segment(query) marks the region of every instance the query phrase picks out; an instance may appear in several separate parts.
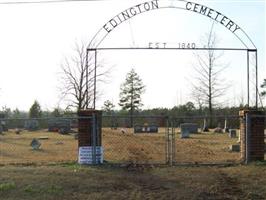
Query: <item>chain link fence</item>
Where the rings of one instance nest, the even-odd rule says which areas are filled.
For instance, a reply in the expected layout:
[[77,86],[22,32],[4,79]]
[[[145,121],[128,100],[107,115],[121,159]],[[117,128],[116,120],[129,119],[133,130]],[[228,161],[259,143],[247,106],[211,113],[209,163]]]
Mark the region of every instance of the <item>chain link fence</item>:
[[[239,116],[213,116],[212,118],[207,116],[205,117],[202,116],[198,117],[177,117],[172,119],[175,129],[175,148],[173,161],[178,164],[179,163],[190,163],[194,164],[201,163],[235,163],[240,162],[240,148],[239,131],[240,121]],[[196,126],[196,130],[191,130],[189,135],[190,136],[186,137],[186,131],[187,127],[192,128]]]
[[[102,117],[102,144],[104,152],[103,157],[105,163],[133,163],[164,164],[170,162],[174,164],[185,163],[228,163],[240,161],[239,142],[239,126],[240,120],[238,116],[217,116],[213,117],[211,123],[209,117],[178,117],[156,116],[127,116],[110,115]],[[0,164],[58,163],[63,162],[77,162],[78,158],[78,117],[72,118],[19,119],[1,119],[0,134]],[[196,126],[196,132],[190,132],[188,137],[183,137],[185,129],[183,128],[184,124],[190,126]],[[264,127],[266,130],[266,123]]]
[[104,158],[107,162],[116,163],[149,163],[164,164],[166,161],[166,133],[167,117],[163,116],[117,116],[111,115],[109,116],[103,116],[103,136]]
[[77,141],[78,137],[77,132],[78,118],[41,118],[37,119],[1,119],[0,134],[0,164],[24,164],[35,163],[33,164],[46,163],[72,162],[77,160],[77,153],[78,145]]
[[[177,117],[155,116],[134,116],[131,118],[128,116],[113,116],[103,116],[103,144],[105,152],[104,159],[109,162],[120,162],[155,163],[169,163],[173,164],[190,163],[231,163],[240,161],[239,127],[240,121],[239,116],[216,116],[212,117],[210,125],[210,117]],[[182,125],[195,126],[197,131],[189,134],[190,137],[182,138]],[[158,129],[155,132],[149,131],[156,127]],[[203,131],[207,126],[208,130]]]

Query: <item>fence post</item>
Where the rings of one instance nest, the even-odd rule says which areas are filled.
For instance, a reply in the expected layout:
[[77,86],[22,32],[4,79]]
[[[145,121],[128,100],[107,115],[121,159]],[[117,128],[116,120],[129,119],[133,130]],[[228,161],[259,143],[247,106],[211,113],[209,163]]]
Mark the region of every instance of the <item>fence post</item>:
[[250,130],[251,122],[249,113],[246,113],[245,116],[246,120],[246,124],[245,128],[246,126],[245,135],[245,150],[246,148],[245,157],[245,164],[248,164],[250,161],[250,137],[251,133],[250,135],[251,128]]
[[241,157],[242,161],[243,161],[247,164],[251,161],[259,161],[264,160],[264,128],[264,121],[265,119],[264,114],[262,111],[254,110],[243,110],[239,112],[240,118],[240,141]]
[[96,122],[96,118],[95,113],[92,113],[92,164],[94,164],[95,166],[96,162],[96,133],[97,129],[96,126],[97,126]]
[[102,118],[102,112],[97,110],[80,110],[78,113],[78,146],[79,150],[78,161],[79,164],[99,164],[103,162],[103,155],[102,140],[101,133],[102,121],[101,116]]

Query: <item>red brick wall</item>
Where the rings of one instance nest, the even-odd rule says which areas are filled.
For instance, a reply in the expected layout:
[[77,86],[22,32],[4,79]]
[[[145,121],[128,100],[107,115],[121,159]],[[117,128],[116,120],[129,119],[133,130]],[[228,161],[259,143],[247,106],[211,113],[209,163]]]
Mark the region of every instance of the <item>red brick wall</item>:
[[92,115],[94,114],[96,115],[97,133],[96,142],[96,146],[100,146],[102,145],[101,124],[102,113],[101,111],[93,110],[82,110],[78,112],[78,117],[80,117],[78,120],[78,143],[79,147],[84,146],[92,146],[93,141],[92,140],[92,133],[93,135],[92,120],[93,122]]
[[246,159],[246,115],[247,113],[250,117],[250,126],[249,124],[250,131],[250,135],[248,143],[249,145],[249,161],[265,160],[264,159],[264,122],[265,118],[263,116],[263,112],[259,111],[251,110],[243,110],[239,112],[240,118],[240,142],[241,154],[241,158],[244,162]]

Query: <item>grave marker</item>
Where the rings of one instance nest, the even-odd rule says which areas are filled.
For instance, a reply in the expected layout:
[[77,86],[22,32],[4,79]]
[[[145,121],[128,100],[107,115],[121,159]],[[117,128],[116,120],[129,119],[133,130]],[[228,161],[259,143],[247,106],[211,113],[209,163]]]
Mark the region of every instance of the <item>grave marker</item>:
[[202,132],[208,132],[209,131],[206,118],[204,120],[203,129],[202,127]]
[[39,122],[37,120],[31,119],[26,121],[25,120],[24,127],[25,129],[29,131],[34,131],[38,130],[39,126]]
[[236,138],[237,136],[236,129],[229,129],[229,137],[232,138]]
[[41,144],[38,139],[35,138],[31,141],[30,146],[31,146],[33,150],[38,150],[40,148]]
[[141,126],[143,125],[135,125],[134,128],[134,133],[158,133],[158,126],[154,125],[143,124],[145,125]]
[[189,138],[190,133],[198,133],[198,125],[195,123],[182,123],[184,124],[180,124],[181,134],[181,138]]

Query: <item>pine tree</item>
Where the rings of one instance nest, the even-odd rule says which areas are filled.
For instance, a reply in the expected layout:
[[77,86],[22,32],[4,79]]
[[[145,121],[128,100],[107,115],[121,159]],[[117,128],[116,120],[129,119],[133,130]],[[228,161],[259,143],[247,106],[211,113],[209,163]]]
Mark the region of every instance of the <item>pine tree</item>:
[[29,117],[32,118],[37,118],[41,117],[41,113],[42,114],[40,103],[39,105],[38,101],[35,100],[29,111]]
[[106,100],[104,103],[103,108],[102,106],[102,110],[108,114],[110,114],[113,110],[115,106],[110,100]]
[[[264,79],[264,81],[261,85],[262,90],[263,89],[266,88],[266,79]],[[261,96],[264,97],[266,96],[266,90],[265,90],[261,92]]]
[[51,113],[52,116],[55,117],[62,117],[62,110],[59,108],[54,108],[54,109]]
[[120,92],[120,100],[119,105],[123,108],[121,109],[129,111],[130,115],[130,122],[131,128],[133,125],[133,117],[134,111],[139,110],[139,108],[143,105],[141,102],[141,95],[144,93],[145,87],[143,84],[141,79],[134,69],[130,69],[132,70],[126,75],[126,79],[124,83],[121,85]]

